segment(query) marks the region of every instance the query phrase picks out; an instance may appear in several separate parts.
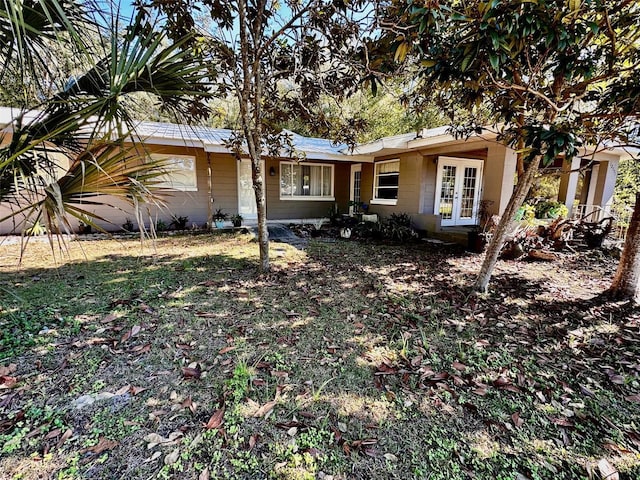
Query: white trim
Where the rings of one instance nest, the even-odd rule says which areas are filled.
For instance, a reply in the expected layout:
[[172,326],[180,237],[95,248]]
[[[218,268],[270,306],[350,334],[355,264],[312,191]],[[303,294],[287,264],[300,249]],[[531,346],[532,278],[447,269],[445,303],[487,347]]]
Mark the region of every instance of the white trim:
[[[190,192],[198,191],[197,164],[197,159],[195,155],[171,154],[156,154],[150,154],[151,159],[154,160],[165,161],[175,159],[187,159],[192,161],[193,168],[188,170],[186,169],[176,169],[172,172],[170,168],[168,172],[157,177],[160,180],[166,179],[155,184],[156,187],[170,190]],[[175,181],[171,179],[172,174],[178,171],[185,173],[181,176],[188,177],[193,180],[193,185],[187,184],[174,183]]]
[[[484,161],[477,159],[461,158],[455,157],[439,156],[437,160],[435,196],[434,207],[433,211],[434,215],[440,216],[442,181],[442,172],[445,165],[456,167],[456,176],[454,180],[454,197],[452,201],[452,206],[451,219],[441,219],[441,226],[451,226],[474,225],[477,223],[477,215],[482,192],[483,171]],[[464,172],[464,168],[469,166],[477,168],[476,185],[472,214],[470,218],[460,218],[460,190]]]
[[369,204],[378,205],[397,205],[397,199],[372,199]]
[[[372,198],[370,202],[371,204],[388,205],[396,205],[398,199],[390,199],[380,198],[376,197],[376,182],[377,178],[381,175],[385,176],[392,175],[398,175],[398,187],[382,187],[383,189],[388,188],[398,188],[398,197],[399,193],[400,162],[400,158],[394,158],[374,163],[373,181],[372,192]],[[386,174],[376,174],[378,166],[388,163],[392,163],[393,162],[398,162],[398,173]]]
[[335,201],[335,197],[329,197],[309,196],[297,196],[293,197],[281,197],[280,200],[283,201]]
[[[301,162],[281,161],[279,164],[279,172],[278,176],[279,180],[279,184],[278,188],[279,192],[279,199],[285,201],[335,201],[335,195],[334,191],[335,187],[335,167],[333,164]],[[321,167],[320,171],[322,175],[325,167],[329,167],[331,171],[330,195],[326,196],[283,195],[281,190],[283,166],[285,165],[298,166]],[[321,179],[321,185],[323,183]]]

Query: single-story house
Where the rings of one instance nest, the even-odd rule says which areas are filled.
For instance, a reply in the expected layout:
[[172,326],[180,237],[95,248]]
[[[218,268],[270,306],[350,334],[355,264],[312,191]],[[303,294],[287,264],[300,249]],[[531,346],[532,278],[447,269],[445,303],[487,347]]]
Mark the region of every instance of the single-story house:
[[[478,212],[481,201],[486,201],[486,207],[490,215],[499,215],[503,213],[513,191],[516,180],[516,151],[497,142],[495,133],[487,131],[466,139],[457,139],[449,133],[449,127],[440,127],[414,133],[384,138],[355,147],[354,154],[373,156],[373,162],[351,168],[361,168],[361,200],[370,204],[370,210],[383,216],[403,212],[410,214],[417,227],[430,232],[441,233],[461,231],[460,227],[478,224]],[[560,159],[551,167],[561,171],[558,200],[566,205],[571,213],[578,206],[582,214],[594,211],[608,212],[612,203],[619,162],[631,157],[630,151],[621,148],[595,149],[584,148],[571,162]]]
[[[416,227],[436,235],[477,224],[480,201],[486,200],[490,214],[502,214],[514,187],[516,167],[516,152],[495,141],[495,134],[488,133],[458,140],[448,133],[447,126],[406,134],[383,138],[351,149],[328,140],[301,136],[290,132],[292,142],[305,159],[265,157],[264,165],[267,217],[269,221],[308,220],[325,217],[333,207],[346,214],[351,209],[350,202],[367,204],[369,212],[384,217],[394,213],[408,213]],[[237,157],[224,145],[231,134],[229,130],[142,121],[137,128],[137,135],[152,158],[163,158],[174,168],[163,185],[169,192],[164,209],[150,208],[146,218],[170,223],[172,216],[188,216],[188,224],[206,225],[217,208],[229,214],[239,213],[249,222],[257,218],[249,158]],[[559,197],[571,209],[576,198],[582,204],[604,209],[611,205],[618,162],[628,154],[621,148],[596,153],[586,150],[570,164],[562,165],[563,171]],[[115,231],[129,219],[136,221],[131,206],[114,200],[114,208],[93,207],[89,209],[111,220],[102,228]],[[5,142],[12,122],[9,109],[0,109],[0,128],[4,127]],[[16,222],[6,221],[0,224],[0,234],[16,233]],[[0,205],[0,219],[8,212],[8,205]]]

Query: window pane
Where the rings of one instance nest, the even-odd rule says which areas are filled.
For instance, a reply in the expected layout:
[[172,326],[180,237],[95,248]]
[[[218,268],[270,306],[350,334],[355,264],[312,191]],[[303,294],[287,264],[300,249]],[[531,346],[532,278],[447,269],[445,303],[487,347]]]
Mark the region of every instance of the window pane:
[[398,174],[392,174],[394,175],[382,176],[378,177],[378,186],[381,187],[392,187],[390,186],[396,187],[398,186],[399,176]]
[[293,181],[292,165],[288,164],[281,164],[280,172],[281,172],[280,178],[281,190],[281,196],[290,196],[294,193],[295,187]]
[[302,164],[297,164],[281,163],[280,174],[280,191],[281,197],[331,197],[332,193],[332,168],[329,166]]
[[397,199],[398,197],[398,188],[396,187],[392,188],[388,187],[386,188],[382,188],[378,189],[377,193],[376,198],[383,199]]
[[400,161],[391,161],[393,162],[380,163],[375,165],[375,189],[374,194],[375,198],[389,200],[394,200],[398,198],[399,174]]
[[376,165],[378,174],[391,173],[398,173],[399,171],[399,166],[400,162],[398,161],[394,161],[390,162],[380,163]]
[[322,183],[323,181],[322,190],[322,196],[331,196],[332,192],[331,191],[332,174],[331,176],[332,168],[329,166],[322,166]]
[[447,220],[452,218],[453,205],[455,189],[456,168],[455,166],[445,165],[442,171],[442,181],[440,195],[440,205],[439,212],[443,219]]
[[152,160],[159,160],[163,162],[166,173],[158,177],[158,186],[178,190],[197,190],[196,161],[195,157],[189,156],[178,156],[152,155]]

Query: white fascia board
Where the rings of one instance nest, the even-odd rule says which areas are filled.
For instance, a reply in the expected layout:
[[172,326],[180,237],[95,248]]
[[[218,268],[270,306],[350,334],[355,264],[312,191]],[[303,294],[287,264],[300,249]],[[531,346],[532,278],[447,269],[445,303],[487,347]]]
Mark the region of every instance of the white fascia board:
[[588,146],[579,148],[579,156],[584,157],[594,156],[594,160],[598,160],[598,156],[602,157],[605,156],[616,156],[620,160],[628,160],[640,157],[640,149],[629,146],[621,147],[623,146],[613,146],[609,147],[605,146],[596,147],[592,146]]
[[414,132],[405,134],[387,137],[371,142],[358,145],[352,150],[355,155],[359,154],[364,155],[379,154],[382,152],[396,153],[407,149],[407,145],[409,141],[415,138],[416,134]]
[[305,156],[307,160],[322,160],[327,161],[357,163],[372,163],[374,157],[369,155],[359,155],[337,154],[318,152],[307,152]]
[[170,139],[164,138],[152,137],[133,139],[132,137],[128,137],[126,141],[133,143],[147,144],[152,145],[177,146],[184,147],[200,148],[204,148],[203,143],[200,141],[195,140],[177,139]]
[[229,149],[222,145],[216,144],[209,144],[205,143],[203,148],[205,152],[212,153],[217,153],[230,154],[232,153]]

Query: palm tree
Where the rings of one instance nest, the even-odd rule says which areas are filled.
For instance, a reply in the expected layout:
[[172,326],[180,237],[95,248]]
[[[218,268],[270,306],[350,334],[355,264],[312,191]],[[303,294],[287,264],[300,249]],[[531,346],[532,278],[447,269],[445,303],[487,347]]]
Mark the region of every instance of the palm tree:
[[0,6],[0,98],[11,100],[9,133],[0,134],[0,201],[12,211],[0,221],[10,218],[21,228],[42,221],[50,231],[69,230],[71,216],[91,223],[98,218],[85,207],[103,203],[105,195],[119,197],[134,205],[155,200],[154,179],[163,172],[163,165],[150,161],[137,140],[131,109],[137,95],[151,97],[176,118],[186,120],[205,115],[208,95],[207,74],[200,61],[195,38],[187,35],[178,41],[170,41],[164,32],[153,27],[156,22],[150,9],[140,6],[121,35],[117,9],[111,16],[91,1],[61,0],[1,0]]

